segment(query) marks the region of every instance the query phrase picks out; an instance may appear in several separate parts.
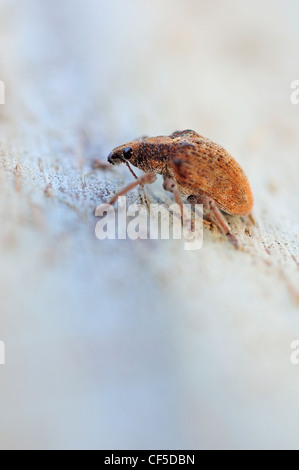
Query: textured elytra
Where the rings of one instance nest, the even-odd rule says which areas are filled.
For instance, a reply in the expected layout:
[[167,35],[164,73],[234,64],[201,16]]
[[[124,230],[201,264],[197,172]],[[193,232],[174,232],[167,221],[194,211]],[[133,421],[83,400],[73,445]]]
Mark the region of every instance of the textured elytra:
[[253,198],[249,182],[244,172],[241,167],[236,161],[224,148],[204,137],[199,136],[197,137],[188,137],[189,140],[178,138],[170,160],[174,175],[174,178],[183,194],[203,195],[212,198],[223,211],[233,215],[247,215],[252,211],[253,203]]
[[111,154],[114,163],[121,163],[123,159],[123,152],[126,147],[132,147],[133,154],[129,161],[133,165],[146,172],[153,172],[162,175],[166,178],[172,178],[177,184],[178,189],[182,196],[205,196],[212,199],[222,211],[234,215],[247,215],[251,213],[253,205],[253,198],[249,182],[242,168],[236,161],[223,147],[191,130],[173,132],[170,136],[161,136],[141,139],[127,143],[113,150]]

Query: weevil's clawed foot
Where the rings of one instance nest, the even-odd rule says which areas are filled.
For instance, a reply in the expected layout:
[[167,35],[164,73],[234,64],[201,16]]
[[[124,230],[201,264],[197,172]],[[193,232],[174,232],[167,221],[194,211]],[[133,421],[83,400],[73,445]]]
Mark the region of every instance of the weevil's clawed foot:
[[229,232],[226,234],[229,240],[233,245],[236,248],[234,249],[239,249],[239,243],[236,237],[236,236]]
[[252,236],[252,232],[251,227],[247,225],[245,229],[245,234],[246,234],[251,237]]
[[251,224],[252,225],[256,227],[257,227],[257,223],[252,213],[248,215],[248,218]]
[[252,214],[250,214],[241,219],[245,220],[244,221],[246,226],[245,229],[245,233],[249,235],[251,238],[252,234],[252,227],[257,227],[257,224],[255,219]]

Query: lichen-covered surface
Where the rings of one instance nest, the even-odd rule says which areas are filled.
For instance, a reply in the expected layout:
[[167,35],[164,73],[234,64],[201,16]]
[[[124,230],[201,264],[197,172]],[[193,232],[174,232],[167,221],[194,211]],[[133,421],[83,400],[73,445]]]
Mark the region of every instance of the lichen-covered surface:
[[[0,106],[0,252],[0,338],[6,345],[6,364],[0,366],[0,448],[236,448],[299,448],[299,367],[290,363],[290,343],[299,337],[299,242],[298,129],[299,107],[290,103],[290,82],[298,78],[298,6],[290,1],[219,2],[158,0],[144,1],[55,0],[51,2],[2,0],[0,22],[0,78],[6,85],[6,104]],[[205,230],[202,250],[184,251],[184,241],[148,240],[96,240],[94,208],[133,178],[125,167],[90,173],[93,159],[104,161],[111,148],[142,135],[162,135],[190,127],[224,146],[237,159],[250,179],[255,199],[254,213],[259,225],[250,238],[238,217],[229,219],[245,251],[236,251],[219,233]],[[147,191],[152,200],[169,204],[172,197],[161,189],[161,179]],[[138,192],[128,194],[128,201],[138,201]]]

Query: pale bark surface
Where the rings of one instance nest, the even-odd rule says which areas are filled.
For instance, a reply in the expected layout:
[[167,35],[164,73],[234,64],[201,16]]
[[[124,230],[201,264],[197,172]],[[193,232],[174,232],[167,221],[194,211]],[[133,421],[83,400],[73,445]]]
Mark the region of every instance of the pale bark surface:
[[[156,0],[146,1],[0,1],[0,78],[6,85],[6,104],[0,106],[0,202],[1,298],[0,338],[6,346],[6,364],[0,367],[0,448],[299,448],[299,367],[290,364],[291,342],[299,337],[299,240],[298,129],[299,107],[290,103],[290,82],[298,78],[298,11],[293,2],[221,2]],[[255,215],[259,225],[249,238],[242,220],[229,219],[245,250],[236,252],[221,234],[204,230],[204,247],[198,252],[184,252],[182,240],[98,241],[95,236],[95,207],[133,178],[125,168],[89,174],[94,157],[104,161],[111,148],[140,135],[159,135],[190,127],[225,146],[243,166],[251,182],[255,198]],[[161,179],[148,191],[152,200],[168,204],[172,198],[161,190]],[[136,191],[127,196],[129,201],[139,201]]]

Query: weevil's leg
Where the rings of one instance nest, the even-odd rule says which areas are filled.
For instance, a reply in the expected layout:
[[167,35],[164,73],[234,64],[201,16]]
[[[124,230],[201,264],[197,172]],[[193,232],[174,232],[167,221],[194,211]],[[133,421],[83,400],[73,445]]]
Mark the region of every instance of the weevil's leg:
[[180,208],[181,214],[181,218],[183,222],[183,202],[176,184],[175,181],[169,178],[165,178],[163,184],[163,189],[172,193],[173,193],[175,201],[179,206]]
[[113,169],[111,165],[98,159],[94,159],[92,162],[92,165],[93,171],[89,173],[91,173],[98,169],[106,171],[105,170],[111,171]]
[[257,226],[256,220],[255,219],[252,213],[251,213],[247,216],[250,222],[253,226]]
[[210,208],[218,224],[225,234],[229,239],[234,246],[236,248],[240,247],[239,246],[237,238],[233,235],[227,222],[223,215],[217,206],[212,199],[208,198],[206,198]]
[[241,217],[243,221],[246,225],[245,232],[250,236],[252,236],[252,226],[257,226],[256,222],[252,214],[252,213],[245,216]]
[[139,190],[139,199],[141,204],[145,206],[148,212],[150,212],[150,204],[149,199],[146,192],[144,187],[140,185]]
[[[149,212],[150,212],[150,205],[149,200],[146,193],[144,186],[140,185],[139,196],[141,204],[144,204]],[[136,180],[139,178],[137,176],[129,164],[128,161],[123,162],[125,163],[129,170]]]
[[142,186],[140,186],[141,191],[139,195],[140,197],[141,203],[145,205],[146,207],[148,212],[150,212],[150,202],[144,187]]
[[181,220],[182,226],[184,221],[183,203],[182,199],[175,181],[169,178],[165,178],[163,184],[163,189],[172,193],[173,193],[176,204],[180,207],[181,216]]
[[151,172],[152,173],[147,173],[138,178],[134,182],[130,184],[114,195],[114,196],[109,202],[111,205],[115,203],[120,196],[127,194],[130,190],[134,189],[137,185],[143,186],[146,184],[152,184],[156,180],[156,176],[155,174]]
[[[191,205],[202,204],[205,209],[210,209],[207,203],[201,196],[191,195],[189,196],[188,196],[187,200]],[[203,217],[207,217],[206,216],[204,213],[202,219],[204,224],[208,226],[210,230],[215,224],[210,220],[207,220]]]
[[[217,206],[212,199],[209,198],[205,196],[198,196],[200,197],[195,196],[197,201],[197,203],[199,203],[198,201],[211,211],[218,225],[221,229],[224,232],[231,242],[237,249],[239,245],[237,238],[232,234],[229,226],[226,220]],[[189,196],[187,201],[191,201],[190,197],[191,198],[194,198],[194,196]]]

